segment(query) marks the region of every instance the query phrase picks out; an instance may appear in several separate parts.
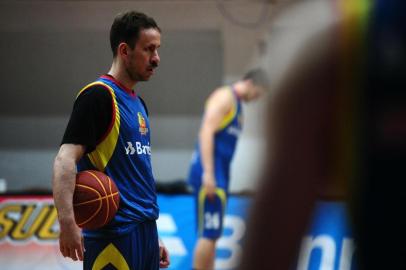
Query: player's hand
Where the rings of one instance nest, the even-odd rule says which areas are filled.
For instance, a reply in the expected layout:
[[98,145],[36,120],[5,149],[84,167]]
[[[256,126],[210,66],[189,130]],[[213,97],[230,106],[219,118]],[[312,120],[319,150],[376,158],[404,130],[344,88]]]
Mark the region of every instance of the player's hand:
[[60,231],[59,242],[61,254],[65,257],[69,257],[76,262],[78,260],[83,261],[84,248],[83,239],[80,228],[75,224],[74,220],[62,221],[60,219]]
[[160,268],[168,268],[168,267],[170,263],[169,253],[167,249],[161,240],[159,238],[159,246],[160,258],[160,262],[159,264]]
[[203,186],[205,189],[207,196],[209,199],[213,199],[215,197],[216,191],[216,181],[214,175],[211,173],[204,173],[203,176]]

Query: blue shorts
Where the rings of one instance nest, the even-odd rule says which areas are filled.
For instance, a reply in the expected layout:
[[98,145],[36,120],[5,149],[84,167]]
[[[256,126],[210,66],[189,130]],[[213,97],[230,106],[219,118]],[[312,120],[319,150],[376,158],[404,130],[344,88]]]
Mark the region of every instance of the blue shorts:
[[198,233],[199,237],[202,237],[215,240],[221,236],[223,229],[223,223],[225,208],[226,206],[227,194],[224,189],[220,188],[216,188],[216,195],[211,200],[207,196],[204,188],[202,188],[197,192],[195,192],[196,202],[197,217],[198,229]]
[[155,221],[148,221],[139,224],[130,232],[126,234],[109,238],[102,238],[84,237],[84,244],[85,248],[83,268],[85,270],[107,270],[111,269],[128,270],[159,270],[159,249],[157,228]]

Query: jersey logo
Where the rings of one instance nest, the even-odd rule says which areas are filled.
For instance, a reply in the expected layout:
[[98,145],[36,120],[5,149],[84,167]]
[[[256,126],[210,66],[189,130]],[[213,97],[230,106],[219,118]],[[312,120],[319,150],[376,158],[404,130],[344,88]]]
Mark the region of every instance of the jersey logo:
[[136,150],[133,145],[132,142],[127,142],[127,145],[129,146],[125,147],[126,154],[129,155],[133,155],[136,151]]
[[126,156],[127,155],[133,155],[136,153],[139,155],[151,155],[151,148],[148,142],[148,145],[143,145],[141,142],[137,141],[136,141],[134,146],[132,142],[127,142],[127,147],[125,147]]
[[241,129],[238,128],[234,126],[230,126],[227,130],[226,132],[228,132],[226,133],[236,137],[239,137],[241,132]]
[[138,120],[139,124],[140,128],[139,126],[139,131],[141,134],[142,135],[146,135],[148,131],[148,130],[145,119],[140,111],[139,113],[138,111]]

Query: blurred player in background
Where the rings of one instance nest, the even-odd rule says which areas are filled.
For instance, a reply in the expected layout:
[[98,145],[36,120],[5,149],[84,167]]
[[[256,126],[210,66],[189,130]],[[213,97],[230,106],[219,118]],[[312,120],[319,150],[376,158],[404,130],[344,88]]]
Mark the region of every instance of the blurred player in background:
[[345,0],[336,2],[340,17],[337,24],[317,35],[304,47],[290,70],[283,79],[269,105],[268,134],[269,141],[267,153],[273,153],[267,157],[263,180],[253,205],[241,267],[242,270],[259,269],[296,269],[294,265],[302,237],[310,221],[315,201],[321,199],[345,200],[350,206],[358,257],[358,269],[406,269],[406,249],[405,186],[406,171],[404,167],[406,159],[406,20],[404,15],[406,3],[400,0],[384,1],[359,1]]
[[240,80],[231,85],[218,88],[207,99],[197,145],[191,163],[188,181],[193,187],[196,200],[199,238],[195,247],[193,269],[204,270],[213,269],[214,265],[216,240],[221,236],[223,225],[223,220],[228,192],[230,173],[230,166],[242,126],[242,101],[246,102],[257,99],[264,92],[268,86],[267,78],[262,70],[258,69],[249,72]]
[[[144,103],[134,90],[136,83],[149,80],[160,61],[158,51],[161,41],[161,31],[154,19],[142,13],[131,11],[117,15],[113,23],[110,32],[110,41],[113,54],[113,61],[110,71],[82,89],[77,98],[58,153],[54,162],[53,185],[53,193],[60,226],[60,250],[63,256],[78,260],[84,260],[84,270],[112,268],[123,270],[128,269],[147,270],[165,268],[169,266],[169,255],[163,244],[159,242],[156,224],[159,212],[155,187],[155,181],[152,174],[150,144],[150,133],[147,109]],[[94,169],[104,172],[114,180],[119,190],[121,200],[117,214],[109,224],[97,230],[83,230],[84,244],[79,227],[75,224],[72,202],[76,171]]]

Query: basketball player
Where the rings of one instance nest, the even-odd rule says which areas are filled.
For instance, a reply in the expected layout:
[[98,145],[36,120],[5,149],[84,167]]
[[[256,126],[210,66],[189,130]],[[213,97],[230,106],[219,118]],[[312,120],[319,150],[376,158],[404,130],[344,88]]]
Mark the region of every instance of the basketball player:
[[[116,269],[156,269],[169,267],[169,254],[165,247],[159,242],[156,225],[159,212],[154,180],[151,167],[150,132],[147,108],[134,89],[135,85],[141,81],[149,81],[160,61],[158,50],[160,46],[161,31],[154,19],[142,13],[131,11],[117,15],[112,25],[110,33],[110,40],[113,57],[112,65],[109,72],[83,88],[78,95],[58,153],[54,161],[53,182],[53,193],[60,226],[60,250],[63,256],[84,261],[84,269],[106,269],[112,266]],[[79,227],[75,224],[72,202],[76,172],[89,169],[94,169],[104,172],[114,180],[119,190],[121,202],[117,214],[109,224],[97,230],[83,230],[84,242]]]
[[192,158],[188,181],[193,186],[196,199],[198,222],[198,230],[199,238],[196,244],[194,257],[193,268],[201,270],[213,269],[214,264],[216,240],[222,235],[223,219],[228,191],[229,182],[230,166],[242,125],[242,101],[249,101],[257,99],[264,91],[268,84],[264,72],[260,70],[254,70],[247,73],[243,78],[230,86],[226,86],[216,89],[208,98],[199,134],[198,143]]

